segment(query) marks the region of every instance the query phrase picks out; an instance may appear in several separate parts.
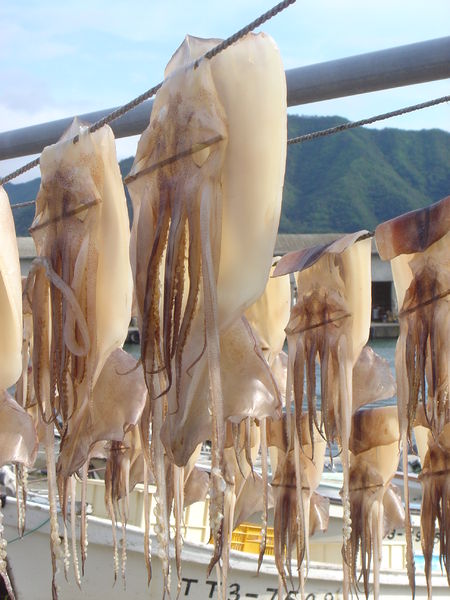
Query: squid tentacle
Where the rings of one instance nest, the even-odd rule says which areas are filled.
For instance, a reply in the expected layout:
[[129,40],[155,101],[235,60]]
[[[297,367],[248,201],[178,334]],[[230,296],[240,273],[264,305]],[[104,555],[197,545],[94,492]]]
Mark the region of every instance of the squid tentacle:
[[76,583],[80,590],[81,588],[81,581],[77,550],[76,535],[76,503],[75,505],[76,497],[76,480],[74,474],[71,478],[71,527],[72,545],[73,563]]
[[2,577],[8,594],[11,600],[15,600],[15,596],[14,592],[7,570],[7,562],[6,555],[7,557],[6,549],[7,543],[3,536],[4,527],[3,524],[3,513],[0,505],[0,577]]
[[262,516],[261,539],[258,560],[257,573],[259,573],[266,548],[267,542],[268,510],[268,481],[267,442],[267,419],[265,418],[260,421],[261,435],[261,467],[263,491],[263,507]]

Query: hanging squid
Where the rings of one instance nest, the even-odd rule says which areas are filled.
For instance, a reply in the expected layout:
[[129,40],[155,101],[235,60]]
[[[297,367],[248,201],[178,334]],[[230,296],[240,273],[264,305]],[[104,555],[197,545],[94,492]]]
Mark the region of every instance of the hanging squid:
[[178,450],[186,444],[185,435],[173,431],[189,419],[193,419],[193,436],[197,435],[195,412],[211,413],[212,430],[203,439],[212,439],[211,518],[215,548],[211,568],[221,556],[224,487],[223,458],[225,417],[221,377],[225,376],[220,364],[222,337],[250,304],[262,294],[268,277],[279,219],[286,150],[286,83],[279,53],[271,37],[261,34],[249,34],[210,60],[200,57],[219,42],[188,36],[169,62],[165,72],[165,81],[155,98],[149,126],[141,138],[133,166],[127,180],[132,198],[134,211],[131,251],[141,332],[141,356],[151,400],[152,438],[155,442],[156,460],[161,463],[162,448],[158,446],[159,427],[165,422],[164,444],[169,455],[181,468],[189,457],[189,451]]
[[224,537],[223,562],[220,575],[224,586],[226,588],[229,558],[233,530],[246,516],[251,514],[263,506],[254,503],[254,488],[259,489],[260,499],[262,490],[261,478],[256,476],[253,470],[253,462],[258,454],[260,442],[259,428],[249,418],[238,424],[227,423],[224,452],[224,466],[225,478],[223,532]]
[[[450,255],[448,250],[450,241],[450,196],[426,208],[406,214],[378,226],[375,234],[378,250],[382,259],[391,261],[399,311],[400,335],[397,347],[396,362],[398,366],[398,380],[401,429],[406,428],[409,438],[418,402],[423,402],[427,419],[434,434],[439,435],[446,423],[450,420],[449,395],[450,327],[449,313],[450,305]],[[425,384],[429,390],[425,394]]]
[[[121,446],[128,431],[137,427],[146,401],[147,392],[142,372],[136,368],[136,359],[118,347],[108,356],[93,388],[89,410],[75,412],[72,417],[73,423],[67,433],[58,458],[58,465],[64,465],[64,471],[60,470],[59,475],[68,478],[83,467],[87,468],[93,448],[99,442],[110,441],[113,448]],[[81,536],[81,550],[83,572],[86,556],[86,545],[84,521],[82,519]],[[86,494],[86,480],[82,482],[82,495]],[[123,548],[123,556],[126,556],[126,545],[124,541]],[[111,515],[114,529],[115,525],[115,515]],[[110,513],[113,505],[106,503]],[[75,539],[75,529],[72,536],[73,544]],[[84,520],[84,502],[82,508]],[[126,518],[121,521],[126,525]],[[129,474],[126,474],[127,483]]]
[[[350,481],[349,485],[352,527],[351,538],[352,554],[352,584],[356,589],[358,580],[357,571],[357,559],[359,550],[365,597],[369,597],[369,576],[371,561],[373,565],[374,599],[379,597],[379,573],[382,556],[382,538],[393,529],[402,525],[401,501],[394,488],[390,483],[397,470],[400,456],[397,406],[378,406],[373,408],[361,408],[353,415],[350,442],[351,457],[350,462]],[[400,512],[400,521],[392,521],[393,516],[397,517]],[[388,508],[385,514],[385,503]],[[397,511],[392,509],[398,507]]]
[[286,338],[285,328],[288,323],[291,309],[291,289],[289,277],[288,275],[276,278],[272,277],[278,259],[274,259],[274,264],[271,269],[271,276],[261,297],[246,310],[245,315],[248,320],[250,325],[255,333],[260,347],[264,354],[270,366],[272,366],[274,359],[282,351]]
[[[220,365],[223,402],[222,407],[223,418],[236,423],[248,417],[263,419],[267,417],[278,418],[281,414],[281,404],[277,387],[267,363],[258,348],[255,338],[243,319],[239,319],[220,337]],[[178,412],[167,415],[161,434],[164,443],[173,457],[176,464],[185,465],[196,447],[202,442],[209,439],[212,423],[212,416],[209,411],[207,403],[209,383],[206,373],[197,384],[197,395],[189,406],[181,405]]]
[[273,477],[271,482],[274,499],[274,544],[275,562],[281,579],[286,588],[286,573],[292,580],[291,558],[296,548],[297,569],[302,582],[302,564],[305,555],[309,557],[309,537],[318,527],[326,529],[328,522],[328,503],[316,492],[323,470],[326,446],[326,442],[313,424],[313,440],[310,436],[308,413],[303,413],[300,422],[303,445],[301,450],[293,445],[290,439],[288,424],[289,419],[286,413],[281,421],[268,421],[267,434],[267,442],[270,452]]
[[32,300],[33,322],[33,367],[34,391],[46,428],[46,445],[51,523],[51,546],[53,570],[52,595],[57,596],[55,577],[59,540],[56,507],[56,478],[53,449],[53,426],[59,427],[61,436],[61,453],[57,467],[61,506],[65,515],[69,478],[73,472],[72,462],[81,423],[88,429],[92,428],[93,391],[95,384],[109,354],[124,342],[130,318],[132,291],[132,279],[129,258],[129,225],[124,191],[116,158],[113,134],[108,126],[93,133],[76,121],[57,144],[45,148],[40,158],[41,186],[37,197],[35,218],[30,229],[38,254],[31,267],[25,291]]
[[19,378],[21,370],[22,322],[22,298],[20,266],[14,223],[7,194],[0,185],[0,224],[2,235],[0,247],[0,390],[4,390],[13,385]]
[[[19,406],[6,390],[0,390],[0,467],[12,463],[26,467],[32,467],[35,461],[38,449],[38,440],[32,419],[23,408]],[[0,507],[0,575],[3,579],[10,598],[14,599],[14,592],[6,568],[6,542],[3,538],[3,515]]]
[[[0,229],[2,236],[0,244],[0,394],[2,394],[1,406],[5,419],[2,423],[4,427],[8,422],[6,415],[19,415],[4,391],[18,380],[21,370],[22,320],[22,303],[20,265],[14,223],[7,194],[0,185]],[[6,568],[6,543],[2,537],[3,527],[2,522],[3,516],[0,507],[0,575],[3,579],[9,595],[14,599],[14,594]],[[10,450],[7,445],[7,440],[0,434],[0,458],[4,458],[6,453]],[[14,460],[21,461],[21,455]]]
[[127,431],[138,425],[145,404],[147,392],[144,379],[141,371],[136,369],[136,360],[124,350],[117,348],[108,357],[93,388],[90,411],[77,412],[73,414],[75,436],[69,429],[59,455],[59,463],[64,466],[66,476],[78,471],[88,459],[91,450],[96,442],[103,441],[122,442]]
[[28,467],[33,466],[36,458],[39,443],[32,418],[17,403],[6,390],[0,390],[0,467],[10,463],[21,463]]
[[352,412],[354,413],[361,407],[365,405],[394,397],[396,393],[396,385],[395,380],[391,372],[388,361],[376,353],[371,347],[367,345],[363,349],[353,369],[352,390]]
[[[275,278],[272,277],[278,258],[273,258],[270,276],[263,294],[246,311],[245,315],[254,333],[260,347],[272,371],[273,376],[279,388],[283,403],[285,399],[286,375],[287,355],[282,351],[286,339],[285,328],[289,320],[291,301],[291,288],[289,275]],[[267,442],[267,419],[260,420],[261,436],[262,497],[263,501],[262,520],[262,535],[258,565],[259,570],[265,550],[267,541],[267,528],[269,501],[268,465],[267,458],[268,453]]]
[[450,424],[448,422],[436,440],[433,436],[426,417],[423,405],[419,405],[414,423],[414,434],[422,468],[419,477],[422,487],[421,524],[421,542],[424,559],[428,593],[428,597],[432,599],[432,562],[435,543],[436,521],[439,533],[439,553],[441,564],[445,569],[450,586],[450,480],[449,476],[450,466]]
[[[304,387],[304,375],[306,375],[306,399],[308,408],[309,432],[310,439],[314,442],[313,427],[322,432],[329,443],[337,441],[342,451],[344,523],[343,527],[344,595],[349,594],[351,556],[350,552],[349,459],[348,449],[353,405],[352,390],[352,380],[353,368],[368,338],[370,326],[371,304],[371,240],[368,232],[363,231],[349,234],[327,245],[317,246],[288,254],[280,260],[274,272],[275,276],[297,271],[298,300],[291,312],[291,318],[286,329],[288,341],[289,361],[286,410],[291,415],[291,386],[294,398],[294,425],[289,427],[293,445],[303,445],[302,426]],[[316,406],[316,359],[320,364],[321,419],[318,414]]]
[[351,539],[351,554],[353,562],[351,573],[352,586],[357,587],[357,560],[359,551],[365,593],[367,597],[371,559],[373,559],[374,585],[374,595],[378,595],[378,586],[382,538],[395,528],[404,528],[404,511],[399,493],[390,481],[396,470],[399,462],[398,433],[398,420],[395,406],[377,406],[367,409],[365,405],[393,397],[396,392],[396,386],[387,361],[375,353],[369,346],[365,345],[353,369],[352,394],[353,399],[352,408],[353,413],[350,443],[350,501],[352,528]]
[[[377,226],[375,236],[378,250],[382,260],[390,260],[396,292],[399,315],[400,333],[396,348],[396,359],[398,409],[403,455],[403,473],[407,473],[407,450],[418,405],[423,404],[425,419],[436,441],[441,435],[450,419],[449,381],[450,367],[450,255],[449,251],[450,237],[450,196],[426,208],[408,213]],[[404,489],[406,512],[407,563],[410,586],[414,590],[414,561],[410,531],[409,494],[405,476]]]

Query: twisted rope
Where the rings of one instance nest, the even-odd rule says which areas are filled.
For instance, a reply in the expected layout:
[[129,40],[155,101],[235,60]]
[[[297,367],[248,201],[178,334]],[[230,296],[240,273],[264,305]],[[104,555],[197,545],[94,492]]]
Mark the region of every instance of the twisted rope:
[[[194,69],[199,63],[204,58],[210,60],[224,50],[247,34],[285,9],[297,0],[284,0],[240,30],[220,43],[216,46],[207,52],[193,63]],[[154,96],[164,83],[164,80],[145,92],[101,119],[89,127],[89,132],[92,133],[122,116],[140,104]],[[0,186],[21,175],[39,165],[39,158],[38,158],[0,179]],[[73,143],[77,143],[80,135],[76,135],[73,139]],[[20,206],[19,204],[14,206]]]
[[39,157],[28,163],[4,177],[0,179],[0,186],[23,174],[35,167],[39,166]]
[[444,96],[433,100],[410,106],[386,113],[374,116],[370,118],[364,119],[358,121],[345,123],[334,127],[318,131],[292,138],[287,141],[287,145],[291,145],[308,141],[343,131],[354,128],[370,124],[379,121],[433,106],[450,100],[450,96]]
[[[297,0],[284,0],[243,28],[204,54],[204,58],[211,59],[237,41],[248,33],[273,17],[295,2]],[[194,64],[196,67],[201,59],[198,59]]]

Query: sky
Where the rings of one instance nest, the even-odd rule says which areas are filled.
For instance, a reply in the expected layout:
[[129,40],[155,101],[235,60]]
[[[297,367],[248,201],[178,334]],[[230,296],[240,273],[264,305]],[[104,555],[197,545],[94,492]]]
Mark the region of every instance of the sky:
[[[227,37],[276,4],[276,0],[43,0],[1,1],[0,71],[2,75],[0,90],[0,132],[93,111],[122,105],[162,80],[164,67],[187,33],[201,37]],[[442,37],[449,35],[450,0],[298,0],[295,4],[261,27],[276,40],[286,69]],[[449,79],[294,107],[288,112],[303,115],[336,115],[356,120],[450,94]],[[377,128],[423,129],[438,128],[450,131],[450,103],[441,105],[378,123]],[[117,140],[118,160],[134,155],[138,137]],[[34,157],[0,161],[0,177],[5,175]],[[35,169],[15,182],[40,176]]]

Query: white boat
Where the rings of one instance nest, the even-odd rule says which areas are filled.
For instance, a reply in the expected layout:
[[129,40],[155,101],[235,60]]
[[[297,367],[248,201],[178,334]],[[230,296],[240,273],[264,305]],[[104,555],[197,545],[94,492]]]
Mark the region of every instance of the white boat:
[[[138,599],[163,597],[163,581],[156,539],[152,534],[152,581],[148,589],[143,550],[143,488],[139,486],[131,493],[127,541],[126,583],[119,577],[115,585],[113,579],[113,559],[111,522],[107,517],[103,501],[104,489],[102,480],[89,480],[87,501],[92,507],[93,514],[88,517],[88,557],[81,591],[77,587],[72,568],[67,583],[61,570],[57,578],[60,599]],[[51,595],[51,566],[49,544],[49,517],[48,504],[44,496],[30,494],[30,500],[27,504],[26,532],[23,538],[18,538],[16,500],[8,497],[4,509],[5,538],[8,542],[7,550],[18,598],[22,600],[47,600]],[[212,555],[212,547],[208,543],[208,501],[195,503],[185,511],[185,538],[182,557],[183,577],[180,598],[217,598],[217,579],[215,570],[207,577],[207,566]],[[305,588],[305,599],[310,600],[336,600],[342,597],[342,571],[340,555],[342,535],[342,506],[331,501],[329,529],[311,538],[311,558]],[[227,599],[258,598],[258,600],[278,599],[278,575],[273,556],[266,554],[259,575],[257,575],[258,545],[250,531],[242,543],[234,539],[233,547],[254,550],[250,552],[231,549],[229,570]],[[383,560],[380,576],[380,598],[411,598],[405,567],[405,532],[397,531],[383,543]],[[416,576],[416,598],[427,597],[425,577],[420,570],[420,555],[417,537],[419,529],[419,515],[413,514],[413,521],[417,571]],[[433,572],[433,597],[448,597],[448,580],[439,572]],[[301,598],[296,578],[289,594],[283,591],[282,599]],[[176,574],[173,560],[171,588],[176,598]],[[292,568],[295,574],[295,560]]]

